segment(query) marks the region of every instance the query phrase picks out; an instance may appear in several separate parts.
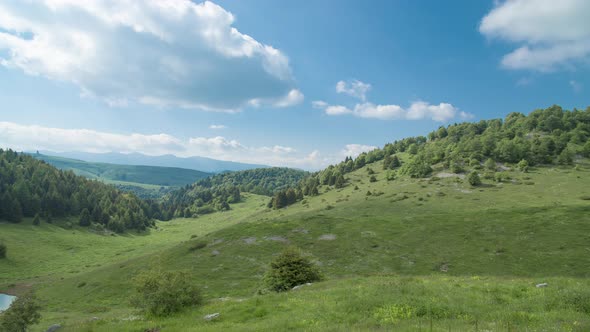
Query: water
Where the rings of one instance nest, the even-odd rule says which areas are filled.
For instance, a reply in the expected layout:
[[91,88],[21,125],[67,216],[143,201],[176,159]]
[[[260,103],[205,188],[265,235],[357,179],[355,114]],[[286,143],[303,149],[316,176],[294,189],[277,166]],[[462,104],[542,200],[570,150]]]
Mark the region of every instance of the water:
[[1,294],[0,292],[0,311],[3,311],[7,309],[16,298],[17,297],[5,294]]

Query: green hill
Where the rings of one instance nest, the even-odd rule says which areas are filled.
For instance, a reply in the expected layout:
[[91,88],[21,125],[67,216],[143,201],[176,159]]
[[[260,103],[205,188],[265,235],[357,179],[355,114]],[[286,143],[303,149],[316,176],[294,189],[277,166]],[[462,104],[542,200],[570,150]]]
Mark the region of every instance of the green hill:
[[213,174],[194,170],[171,167],[124,165],[101,163],[95,163],[79,160],[40,154],[30,154],[36,158],[44,161],[60,169],[67,170],[71,170],[77,174],[88,178],[101,180],[107,182],[133,183],[163,186],[167,186],[178,187],[195,182],[200,179],[205,178]]
[[[159,223],[147,233],[100,236],[85,228],[65,229],[48,224],[32,227],[28,218],[22,224],[0,224],[0,240],[7,244],[8,258],[0,260],[0,291],[18,295],[33,287],[43,304],[43,320],[35,329],[42,330],[59,322],[65,331],[275,331],[279,330],[442,331],[590,331],[590,236],[590,163],[587,158],[589,111],[568,112],[552,108],[527,115],[510,114],[506,120],[448,126],[432,135],[398,141],[303,178],[296,187],[276,192],[273,198],[244,192],[229,210]],[[202,289],[204,304],[167,317],[141,316],[128,302],[134,291],[134,277],[146,269],[189,272],[190,282]],[[324,275],[326,280],[280,294],[262,292],[262,278],[273,258],[285,247],[297,246],[312,258]],[[206,321],[204,315],[220,312],[217,320]],[[547,146],[549,153],[536,152],[539,146]],[[178,196],[190,204],[192,194]]]

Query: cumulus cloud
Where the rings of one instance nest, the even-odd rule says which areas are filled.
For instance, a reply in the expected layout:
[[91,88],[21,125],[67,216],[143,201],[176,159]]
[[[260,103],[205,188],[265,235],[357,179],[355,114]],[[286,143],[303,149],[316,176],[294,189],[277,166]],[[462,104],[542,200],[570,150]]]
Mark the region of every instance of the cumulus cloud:
[[343,93],[361,100],[364,101],[366,100],[366,93],[371,89],[371,85],[367,83],[362,82],[358,80],[352,80],[347,82],[345,81],[339,81],[336,85],[336,89],[337,93]]
[[458,117],[465,119],[473,118],[473,115],[459,110],[454,106],[448,103],[441,103],[437,105],[433,105],[426,102],[420,101],[413,102],[408,108],[404,108],[398,105],[392,104],[379,105],[366,101],[366,94],[371,88],[370,84],[358,81],[344,82],[346,81],[339,81],[336,86],[337,92],[348,94],[362,100],[353,107],[349,107],[341,105],[331,105],[328,103],[320,100],[312,102],[312,107],[323,110],[325,114],[332,116],[351,115],[362,118],[385,120],[419,120],[428,119],[439,122],[446,122]]
[[500,39],[519,44],[518,48],[503,57],[502,62],[503,66],[510,69],[524,69],[540,71],[548,71],[555,70],[561,67],[570,67],[581,61],[588,61],[590,57],[590,1],[584,0],[508,0],[499,3],[483,18],[479,27],[480,32],[488,37]]
[[120,106],[135,102],[163,107],[178,107],[217,111],[236,111],[247,105],[258,104],[280,107],[286,107],[302,102],[303,94],[296,88],[287,56],[280,51],[238,31],[233,25],[235,18],[229,11],[209,1],[197,4],[189,0],[147,0],[143,1],[121,0],[41,0],[33,1],[7,0],[0,3],[0,64],[6,67],[15,68],[31,75],[39,75],[52,80],[70,82],[79,86],[83,96],[99,98],[114,106]]
[[341,151],[341,155],[345,157],[349,156],[354,158],[364,152],[368,152],[373,150],[377,148],[376,146],[365,145],[359,144],[347,144],[343,150]]
[[211,129],[217,130],[220,129],[224,129],[228,128],[224,125],[221,125],[213,124],[208,127]]
[[123,153],[140,153],[148,155],[155,155],[172,154],[180,157],[201,156],[230,161],[293,167],[314,170],[322,169],[328,165],[339,162],[347,155],[355,155],[373,148],[365,145],[349,144],[341,153],[323,154],[316,150],[309,152],[301,152],[291,147],[281,145],[263,146],[250,146],[233,139],[229,139],[222,136],[208,137],[191,137],[187,139],[183,139],[167,134],[161,134],[149,135],[136,133],[124,134],[111,133],[85,129],[68,129],[18,124],[10,122],[0,122],[0,148],[10,148],[22,151],[47,150],[59,152],[76,151],[96,153],[116,152]]
[[411,104],[408,108],[404,108],[398,105],[376,105],[370,102],[358,104],[352,109],[339,105],[326,105],[323,110],[327,115],[336,116],[349,114],[357,117],[364,118],[384,120],[431,120],[439,122],[447,122],[458,117],[462,119],[469,119],[474,118],[472,114],[460,111],[453,105],[446,103],[441,103],[437,105],[433,105],[422,101],[418,101]]

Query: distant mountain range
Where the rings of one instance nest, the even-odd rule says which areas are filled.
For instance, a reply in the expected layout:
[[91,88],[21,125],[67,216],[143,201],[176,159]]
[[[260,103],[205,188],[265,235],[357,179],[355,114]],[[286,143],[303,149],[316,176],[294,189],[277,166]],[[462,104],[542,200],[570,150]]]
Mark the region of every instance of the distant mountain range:
[[218,173],[226,171],[237,171],[258,168],[265,168],[270,167],[265,165],[249,164],[236,162],[217,160],[199,156],[183,158],[172,155],[150,156],[138,153],[125,154],[121,153],[98,153],[76,152],[63,152],[39,151],[42,155],[55,156],[80,160],[88,162],[117,164],[122,165],[136,165],[149,166],[172,167],[182,168],[200,171],[210,173]]

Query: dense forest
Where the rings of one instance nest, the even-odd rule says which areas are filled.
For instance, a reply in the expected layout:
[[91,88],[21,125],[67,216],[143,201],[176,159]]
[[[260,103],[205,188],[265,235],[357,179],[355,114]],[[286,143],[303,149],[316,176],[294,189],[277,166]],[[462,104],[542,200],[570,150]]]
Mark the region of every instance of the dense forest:
[[197,182],[197,185],[207,188],[231,186],[237,186],[243,192],[248,192],[260,195],[272,196],[277,192],[296,185],[305,177],[310,173],[290,168],[272,167],[273,168],[261,168],[235,172],[230,172],[218,174],[214,176],[203,179]]
[[178,217],[193,217],[218,211],[230,210],[230,203],[238,203],[241,199],[240,192],[248,192],[261,195],[271,196],[275,193],[296,185],[310,173],[293,169],[273,167],[223,173],[200,180],[193,184],[169,193],[161,201],[161,216],[163,221]]
[[122,192],[111,186],[76,175],[71,171],[62,171],[30,156],[13,151],[0,149],[0,219],[18,223],[25,217],[34,217],[34,225],[43,222],[52,222],[54,218],[67,217],[80,217],[79,225],[102,227],[119,232],[129,229],[143,230],[153,224],[153,218],[159,218],[158,207],[156,203],[139,199],[135,195]]
[[[440,128],[424,136],[412,137],[386,144],[383,148],[364,153],[355,158],[348,157],[342,162],[315,173],[301,181],[296,186],[276,193],[269,203],[270,207],[281,208],[294,203],[307,195],[313,196],[319,194],[318,187],[324,185],[340,188],[346,184],[345,174],[377,161],[383,160],[383,168],[389,171],[388,178],[393,179],[399,174],[417,178],[430,176],[434,165],[441,166],[454,173],[461,173],[469,169],[477,170],[485,167],[488,176],[494,176],[496,163],[517,164],[521,167],[538,165],[559,164],[563,165],[572,164],[576,157],[590,157],[590,106],[584,110],[564,110],[559,106],[555,105],[545,109],[536,110],[527,115],[515,112],[508,114],[504,120],[500,119],[484,120],[477,122],[455,124]],[[402,164],[397,154],[405,154],[407,162]]]

